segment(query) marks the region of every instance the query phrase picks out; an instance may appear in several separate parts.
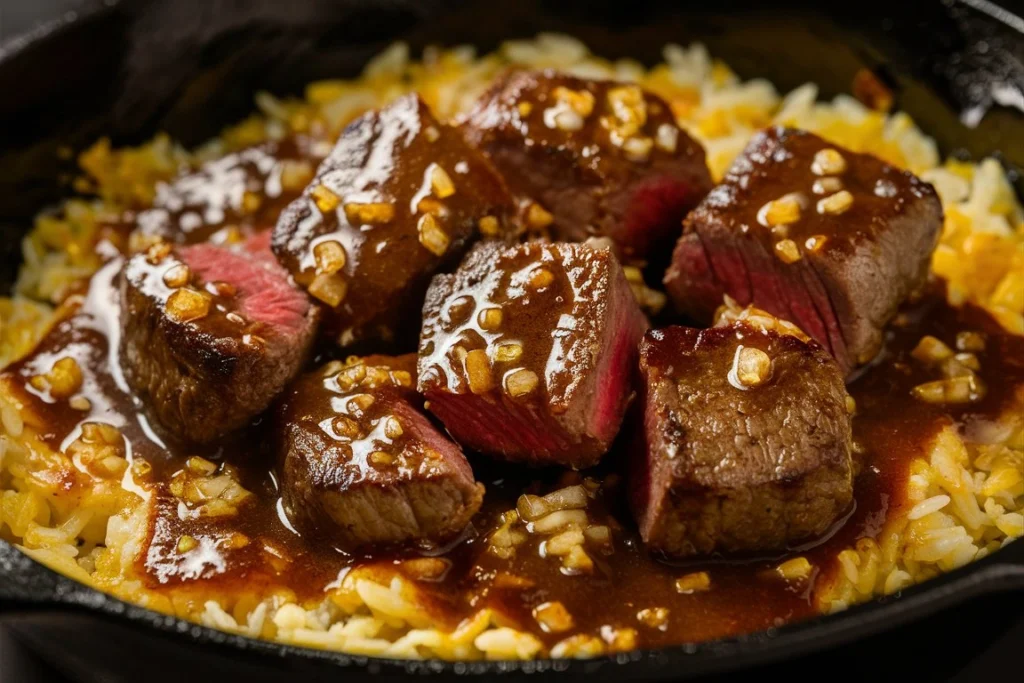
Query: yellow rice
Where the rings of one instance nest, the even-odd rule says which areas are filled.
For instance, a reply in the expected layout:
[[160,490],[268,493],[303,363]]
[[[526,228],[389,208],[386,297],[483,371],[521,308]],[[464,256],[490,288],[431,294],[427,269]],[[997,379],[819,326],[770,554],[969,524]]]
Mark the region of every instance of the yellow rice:
[[[257,113],[197,150],[187,151],[162,134],[138,148],[115,149],[104,139],[79,156],[84,174],[75,187],[91,198],[67,200],[56,212],[39,216],[23,244],[24,263],[13,298],[0,298],[0,366],[28,352],[44,331],[63,292],[99,267],[93,250],[102,218],[151,202],[157,184],[185,168],[261,141],[315,129],[335,135],[355,116],[414,89],[443,117],[452,117],[467,106],[508,64],[558,68],[582,75],[635,80],[669,100],[681,125],[704,144],[713,175],[719,178],[755,131],[775,122],[811,130],[853,150],[869,152],[922,175],[939,189],[947,217],[932,270],[947,281],[951,303],[973,302],[986,308],[1008,331],[1024,335],[1024,213],[999,163],[990,159],[975,163],[941,160],[933,140],[922,133],[906,114],[873,112],[848,95],[821,102],[812,83],[781,96],[767,80],[742,81],[724,64],[712,59],[702,45],[665,47],[663,63],[648,69],[631,60],[608,61],[591,55],[585,46],[568,36],[542,34],[534,40],[507,42],[497,52],[479,57],[472,48],[428,49],[419,63],[410,60],[407,46],[397,43],[373,60],[359,79],[312,82],[301,99],[282,100],[263,92],[256,96]],[[46,449],[12,397],[0,393],[0,537],[60,572],[125,599],[216,628],[279,641],[358,654],[457,659],[528,659],[543,655],[587,657],[632,647],[635,632],[605,628],[600,636],[574,635],[547,652],[537,639],[506,624],[501,615],[484,609],[449,633],[432,626],[419,606],[416,585],[380,567],[350,571],[319,603],[299,604],[291,591],[225,596],[212,593],[165,594],[147,591],[134,572],[134,559],[143,544],[148,504],[115,480],[88,477],[81,498],[62,497],[49,473],[76,470],[69,456]],[[898,590],[989,554],[1024,533],[1024,395],[1016,407],[981,443],[966,443],[952,428],[942,432],[930,446],[928,457],[911,463],[907,511],[890,517],[878,539],[863,539],[839,555],[841,570],[829,585],[819,585],[814,598],[823,612]],[[806,573],[810,568],[796,558],[779,571]]]

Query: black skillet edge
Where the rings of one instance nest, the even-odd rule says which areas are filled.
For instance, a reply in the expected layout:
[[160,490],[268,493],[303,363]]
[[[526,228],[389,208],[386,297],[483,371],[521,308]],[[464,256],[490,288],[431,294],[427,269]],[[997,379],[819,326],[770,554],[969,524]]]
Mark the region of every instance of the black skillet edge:
[[6,578],[0,586],[0,615],[15,621],[53,612],[82,611],[106,619],[128,622],[168,635],[190,645],[226,649],[241,654],[275,658],[287,657],[327,663],[341,668],[383,674],[412,674],[503,675],[540,673],[548,671],[582,675],[626,666],[631,680],[654,680],[717,673],[806,654],[875,633],[883,632],[985,594],[1024,589],[1024,543],[1011,543],[993,555],[909,589],[896,596],[851,607],[843,612],[740,637],[648,651],[638,651],[588,660],[547,660],[514,662],[449,662],[369,658],[250,639],[197,625],[118,600],[48,569],[5,542],[0,542],[0,574]]

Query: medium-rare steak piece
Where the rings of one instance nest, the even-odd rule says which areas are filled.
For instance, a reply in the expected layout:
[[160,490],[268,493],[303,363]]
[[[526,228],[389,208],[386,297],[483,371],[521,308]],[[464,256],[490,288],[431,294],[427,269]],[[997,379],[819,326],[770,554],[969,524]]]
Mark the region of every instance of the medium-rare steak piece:
[[325,536],[349,551],[372,545],[407,543],[438,544],[460,535],[480,506],[485,487],[475,482],[472,471],[459,446],[440,432],[422,412],[422,400],[415,391],[415,354],[394,358],[375,356],[333,363],[296,381],[287,392],[278,415],[281,490],[288,515],[304,532]]
[[478,235],[503,236],[509,228],[508,220],[515,210],[503,182],[483,156],[465,144],[459,132],[436,121],[420,98],[409,94],[380,111],[370,112],[349,125],[305,192],[283,212],[273,233],[273,251],[299,284],[326,306],[325,324],[343,345],[359,339],[389,338],[402,326],[416,320],[430,276],[440,269],[454,266]]
[[454,275],[436,275],[425,301],[419,352],[419,390],[427,397],[429,409],[440,418],[454,438],[464,446],[498,458],[536,465],[560,465],[581,468],[596,464],[616,436],[630,395],[638,343],[648,325],[611,250],[569,243],[532,243],[508,247],[490,241],[474,248]]
[[727,293],[741,305],[753,304],[796,324],[831,352],[845,372],[874,358],[882,345],[883,329],[905,299],[923,287],[942,223],[942,207],[932,186],[871,156],[848,151],[806,132],[775,127],[756,135],[723,180],[688,217],[663,283],[679,310],[706,324]]
[[758,327],[751,323],[759,317],[753,314],[745,321],[705,330],[675,326],[648,332],[639,348],[644,397],[643,453],[637,453],[631,462],[630,485],[631,502],[643,540],[654,550],[673,558],[700,554],[779,550],[822,534],[845,512],[852,500],[851,423],[843,377],[836,363],[817,343],[780,332],[786,326]]
[[258,235],[253,243],[231,247],[203,244],[174,248],[162,242],[126,262],[121,283],[121,361],[125,379],[171,433],[190,442],[208,442],[246,424],[264,410],[302,368],[315,337],[319,312],[264,246],[260,251]]
[[526,225],[535,228],[548,227],[557,240],[582,241],[593,235],[612,237],[629,260],[646,258],[655,247],[668,247],[679,233],[682,220],[712,186],[702,147],[677,126],[668,103],[636,85],[612,81],[586,80],[551,71],[511,73],[483,96],[463,125],[468,140],[489,156],[520,200],[538,201],[539,208],[527,204]]

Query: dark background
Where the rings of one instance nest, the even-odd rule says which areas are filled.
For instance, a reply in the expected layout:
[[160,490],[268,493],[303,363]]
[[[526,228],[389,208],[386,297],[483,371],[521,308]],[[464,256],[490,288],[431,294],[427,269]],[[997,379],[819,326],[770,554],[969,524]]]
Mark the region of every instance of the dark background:
[[[900,628],[845,647],[759,669],[749,674],[730,676],[728,680],[771,680],[783,676],[790,681],[829,679],[842,680],[887,680],[972,682],[977,681],[1024,681],[1024,593],[985,597],[939,614],[924,622]],[[0,683],[54,683],[69,680],[45,661],[35,655],[17,639],[17,624],[0,624]],[[81,0],[0,0],[0,40],[35,28],[42,17],[54,17],[65,11],[73,11]],[[1003,4],[1020,13],[1024,4],[1004,0]],[[123,655],[130,659],[134,654],[127,650]]]

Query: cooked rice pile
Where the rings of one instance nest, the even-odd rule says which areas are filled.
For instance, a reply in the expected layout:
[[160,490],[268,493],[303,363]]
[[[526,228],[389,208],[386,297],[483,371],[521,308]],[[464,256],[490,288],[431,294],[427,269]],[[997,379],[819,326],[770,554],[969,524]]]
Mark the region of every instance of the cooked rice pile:
[[[811,130],[856,151],[866,151],[922,175],[937,186],[946,211],[945,229],[933,262],[934,272],[948,281],[952,303],[975,302],[990,311],[1008,331],[1024,335],[1024,214],[999,163],[990,159],[977,164],[940,159],[935,145],[906,114],[873,112],[849,95],[818,102],[816,86],[807,84],[782,97],[766,80],[741,81],[726,65],[712,60],[702,45],[665,47],[665,62],[648,70],[630,59],[611,62],[590,55],[585,46],[566,36],[542,35],[535,40],[506,43],[498,52],[478,58],[470,47],[427,50],[421,62],[410,62],[407,46],[397,43],[371,62],[358,80],[311,83],[302,100],[281,100],[262,92],[255,98],[260,111],[196,151],[185,151],[162,134],[139,148],[116,150],[102,140],[79,157],[85,175],[76,188],[94,199],[75,199],[39,218],[23,245],[24,263],[14,297],[0,299],[0,366],[28,351],[44,331],[63,292],[99,267],[92,247],[100,237],[101,219],[152,201],[156,185],[184,167],[268,139],[308,130],[334,136],[354,117],[409,90],[417,90],[439,114],[448,118],[468,106],[507,64],[560,68],[581,75],[635,80],[669,100],[681,124],[704,144],[713,174],[719,178],[755,131],[775,122]],[[631,629],[571,637],[548,653],[533,635],[515,630],[487,609],[448,632],[437,629],[416,598],[416,583],[394,576],[393,569],[365,568],[351,572],[318,604],[298,604],[290,591],[227,596],[199,591],[175,594],[147,592],[134,572],[133,561],[143,542],[148,508],[142,498],[126,489],[116,466],[104,473],[80,468],[70,455],[51,452],[38,441],[31,417],[0,391],[0,536],[62,573],[131,601],[228,631],[359,654],[458,659],[525,659],[548,654],[585,657],[632,647]],[[979,443],[967,443],[949,428],[932,443],[928,458],[913,462],[908,495],[912,508],[891,518],[877,540],[863,539],[840,555],[841,571],[828,586],[819,585],[815,596],[822,610],[835,610],[921,581],[981,557],[1024,534],[1024,394],[1018,406]],[[76,479],[78,496],[68,496],[57,489],[64,476]],[[797,557],[779,571],[806,575],[810,568]]]

